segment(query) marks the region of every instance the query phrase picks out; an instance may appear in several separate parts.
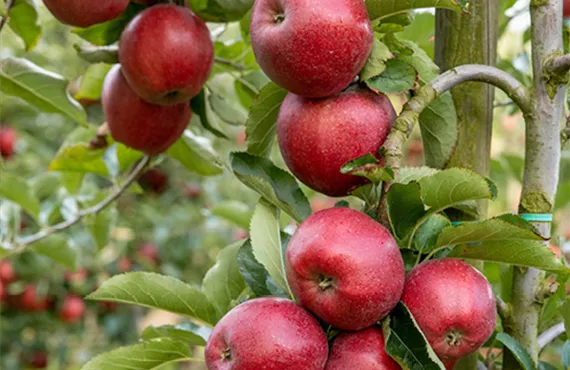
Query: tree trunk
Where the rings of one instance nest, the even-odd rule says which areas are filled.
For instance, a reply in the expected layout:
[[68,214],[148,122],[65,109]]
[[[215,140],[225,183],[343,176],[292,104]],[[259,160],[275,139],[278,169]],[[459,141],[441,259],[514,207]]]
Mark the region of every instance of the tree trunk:
[[[553,84],[545,78],[544,63],[556,53],[561,54],[563,49],[562,38],[562,0],[535,0],[531,2],[532,38],[532,52],[534,87],[533,116],[526,118],[525,170],[519,212],[541,214],[552,212],[558,178],[560,158],[560,134],[563,112],[564,86]],[[536,364],[538,358],[538,348],[537,343],[539,316],[542,306],[541,297],[544,286],[544,272],[533,269],[516,268],[513,279],[512,302],[512,314],[505,324],[505,330],[521,343],[529,352]],[[506,351],[504,358],[504,370],[522,369],[511,353]],[[550,223],[539,223],[535,225],[543,236],[550,236]]]
[[[499,0],[472,0],[469,15],[442,9],[436,10],[435,60],[442,72],[457,66],[465,64],[478,64],[495,65],[497,56]],[[494,87],[488,84],[472,82],[459,85],[451,90],[457,112],[458,124],[458,141],[455,151],[450,160],[448,167],[461,167],[470,169],[484,176],[489,176],[494,94]],[[475,354],[462,359],[454,368],[468,370],[477,368],[477,355]],[[480,219],[485,218],[487,214],[488,202],[483,200],[478,202],[477,212]],[[465,215],[457,215],[456,220],[464,220],[470,218]],[[482,264],[478,264],[477,268],[482,268]]]

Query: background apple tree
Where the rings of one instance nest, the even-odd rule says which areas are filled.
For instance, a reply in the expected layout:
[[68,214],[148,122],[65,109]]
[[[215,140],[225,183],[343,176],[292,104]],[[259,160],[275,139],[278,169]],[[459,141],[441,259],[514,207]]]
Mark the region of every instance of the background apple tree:
[[[0,230],[1,368],[106,369],[205,369],[203,349],[215,324],[236,305],[256,297],[277,296],[294,299],[285,274],[284,252],[296,226],[316,211],[335,206],[359,209],[391,229],[408,272],[423,259],[453,257],[467,260],[485,274],[497,297],[498,322],[493,334],[478,352],[459,361],[455,369],[567,369],[570,365],[569,241],[570,237],[570,96],[568,86],[570,25],[567,18],[570,6],[567,1],[461,0],[365,1],[374,32],[373,48],[357,82],[374,92],[388,94],[398,116],[381,150],[382,161],[369,154],[344,164],[341,172],[368,179],[366,184],[340,200],[326,197],[298,182],[288,171],[275,141],[277,116],[287,92],[270,80],[255,61],[250,38],[251,0],[207,0],[169,1],[191,10],[206,22],[213,42],[213,66],[203,89],[188,103],[193,114],[181,137],[164,153],[151,157],[112,139],[100,105],[104,78],[119,60],[118,40],[130,21],[158,1],[133,1],[113,19],[84,28],[66,26],[57,21],[40,0],[8,0],[0,2],[1,26],[0,99]],[[387,352],[404,369],[445,369],[402,304],[382,324]],[[329,340],[337,333],[328,329]]]

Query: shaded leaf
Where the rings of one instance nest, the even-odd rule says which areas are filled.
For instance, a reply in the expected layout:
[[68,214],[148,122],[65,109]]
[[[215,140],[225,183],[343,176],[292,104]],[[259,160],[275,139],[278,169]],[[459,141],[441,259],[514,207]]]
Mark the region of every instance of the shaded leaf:
[[439,247],[438,241],[441,236],[442,231],[451,226],[451,222],[445,217],[438,214],[434,214],[427,219],[418,229],[414,237],[413,244],[416,250],[420,251],[422,253],[428,253]]
[[403,184],[407,184],[413,181],[417,181],[425,177],[433,175],[439,171],[436,169],[425,166],[421,167],[406,167],[400,168],[396,177],[394,181]]
[[68,81],[61,76],[46,70],[34,64],[28,60],[20,58],[9,57],[4,59],[0,63],[0,90],[2,93],[20,98],[43,112],[62,114],[81,124],[86,125],[86,113],[80,104],[69,96],[67,92]]
[[10,12],[8,25],[24,42],[26,51],[33,49],[39,40],[41,33],[41,28],[38,19],[38,13],[37,8],[33,0],[14,0]]
[[348,162],[342,166],[340,172],[344,174],[349,174],[364,177],[374,183],[378,183],[384,181],[392,181],[394,178],[394,171],[390,168],[385,168],[371,152],[365,155]]
[[91,63],[99,63],[114,64],[119,63],[118,54],[118,45],[105,46],[101,46],[85,45],[74,44],[74,49],[76,50],[79,57]]
[[87,299],[102,301],[108,301],[132,304],[159,309],[192,317],[202,320],[207,323],[214,324],[219,319],[215,308],[201,291],[174,278],[153,273],[139,272],[133,272],[128,274],[116,275],[106,281],[93,293],[89,295]]
[[5,198],[14,202],[21,206],[24,210],[37,220],[40,212],[40,204],[28,182],[21,178],[5,172],[0,173],[2,185],[0,188],[0,195]]
[[239,270],[246,283],[257,297],[269,296],[272,295],[287,298],[287,294],[280,289],[262,264],[257,261],[254,255],[250,240],[248,239],[240,249],[237,256]]
[[204,137],[198,136],[189,130],[185,130],[183,136],[173,145],[168,150],[168,155],[177,160],[189,170],[204,176],[211,176],[221,174],[223,169],[216,152],[212,148],[210,140]]
[[528,352],[516,339],[505,333],[500,333],[496,335],[496,340],[505,345],[514,356],[522,367],[526,370],[535,370],[536,368],[532,359]]
[[218,127],[213,125],[211,121],[209,120],[207,107],[206,96],[204,89],[202,89],[198,95],[193,98],[190,102],[192,111],[199,116],[202,126],[207,130],[213,134],[218,137],[227,139],[227,135]]
[[365,65],[360,73],[360,80],[365,81],[370,79],[383,73],[386,69],[385,62],[389,59],[393,57],[392,53],[386,45],[376,37],[374,37],[374,41],[371,53]]
[[206,346],[206,341],[204,338],[190,330],[187,329],[185,325],[172,326],[148,327],[142,332],[141,337],[143,340],[148,341],[157,338],[164,338],[164,337],[178,341],[183,342],[189,345]]
[[386,70],[381,74],[366,81],[367,86],[376,92],[389,93],[397,93],[406,91],[414,88],[418,78],[417,71],[409,64],[399,59],[391,59],[385,62]]
[[106,76],[112,66],[108,64],[99,63],[90,65],[81,79],[79,90],[75,95],[75,99],[88,99],[93,101],[97,101],[101,99],[103,84]]
[[253,213],[247,204],[239,201],[233,200],[229,200],[216,204],[212,210],[212,214],[225,219],[244,229],[249,229],[251,218]]
[[77,251],[70,246],[66,236],[59,234],[53,234],[51,235],[32,244],[31,244],[30,248],[36,252],[49,258],[56,262],[60,263],[70,270],[76,270],[77,255]]
[[426,213],[425,208],[420,195],[420,185],[416,182],[411,182],[408,184],[400,184],[396,183],[392,185],[387,195],[387,199],[388,213],[394,236],[399,240],[403,240],[414,228],[419,221]]

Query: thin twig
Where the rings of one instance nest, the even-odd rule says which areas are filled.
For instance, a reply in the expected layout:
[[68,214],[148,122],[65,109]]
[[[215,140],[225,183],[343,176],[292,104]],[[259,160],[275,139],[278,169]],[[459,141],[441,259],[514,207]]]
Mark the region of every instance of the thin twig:
[[10,11],[14,3],[14,0],[7,0],[6,3],[6,13],[0,20],[0,32],[1,32],[5,24],[6,23],[7,23],[10,17]]
[[22,252],[27,246],[43,239],[55,233],[66,229],[74,225],[84,217],[89,215],[96,214],[102,211],[123,194],[130,185],[139,177],[150,162],[151,158],[150,156],[145,156],[136,164],[123,184],[119,186],[116,190],[101,202],[91,207],[79,211],[73,218],[52,226],[45,228],[34,234],[24,238],[17,240],[12,244],[4,245],[3,248],[14,253]]
[[546,66],[547,70],[551,73],[562,76],[570,71],[570,54],[566,54],[561,56],[556,57],[549,61]]
[[502,320],[505,321],[510,315],[510,306],[499,297],[496,297],[496,305],[498,313]]
[[537,343],[539,348],[539,352],[560,335],[566,332],[564,322],[561,322],[551,327],[539,335],[537,339]]
[[236,69],[241,71],[246,69],[246,66],[238,63],[236,63],[228,59],[223,58],[219,57],[215,57],[214,60],[217,63],[227,65],[232,67]]

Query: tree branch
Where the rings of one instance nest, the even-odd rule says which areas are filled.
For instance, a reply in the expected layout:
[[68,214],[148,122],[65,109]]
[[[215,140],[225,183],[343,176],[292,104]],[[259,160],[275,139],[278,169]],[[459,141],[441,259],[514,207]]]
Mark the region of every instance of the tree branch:
[[537,342],[539,348],[539,352],[560,335],[566,331],[565,328],[564,322],[561,322],[551,327],[539,335]]
[[499,297],[497,295],[496,300],[496,304],[497,310],[499,315],[503,321],[507,319],[510,315],[510,306]]
[[0,33],[3,28],[5,24],[6,23],[7,23],[10,17],[10,11],[14,3],[14,0],[7,0],[6,3],[6,13],[0,20]]
[[552,59],[546,64],[546,69],[551,73],[562,76],[570,71],[570,53],[565,55],[559,56]]
[[217,63],[222,64],[233,67],[234,68],[241,71],[246,69],[245,65],[240,64],[232,61],[231,60],[219,57],[215,57],[214,60]]
[[139,177],[150,162],[151,158],[150,156],[145,156],[135,165],[124,183],[117,188],[117,189],[101,202],[91,207],[79,211],[73,218],[41,230],[35,234],[17,240],[12,244],[3,245],[3,248],[14,253],[22,252],[27,246],[43,239],[55,233],[66,229],[76,224],[85,216],[98,213],[102,211],[113,202],[120,197],[133,182]]

